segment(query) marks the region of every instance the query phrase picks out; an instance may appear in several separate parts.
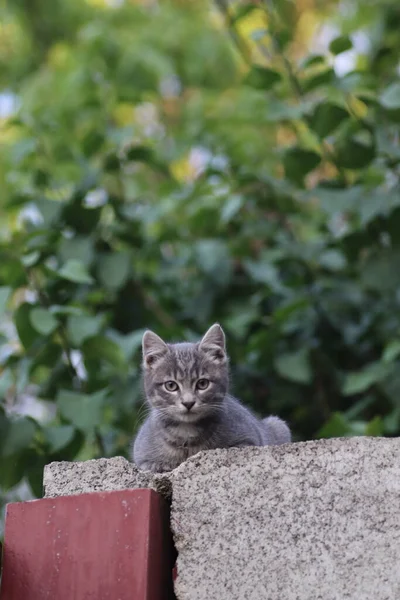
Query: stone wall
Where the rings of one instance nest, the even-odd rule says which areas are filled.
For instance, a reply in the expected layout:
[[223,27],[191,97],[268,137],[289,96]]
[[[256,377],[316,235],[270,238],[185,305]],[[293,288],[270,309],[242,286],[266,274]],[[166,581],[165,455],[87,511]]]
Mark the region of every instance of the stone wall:
[[151,487],[171,499],[171,524],[178,556],[175,589],[178,600],[345,600],[395,600],[400,597],[400,439],[353,438],[325,440],[275,447],[220,450],[199,453],[170,474],[154,475],[142,473],[122,458],[76,463],[54,463],[46,467],[44,480],[46,496],[135,487]]

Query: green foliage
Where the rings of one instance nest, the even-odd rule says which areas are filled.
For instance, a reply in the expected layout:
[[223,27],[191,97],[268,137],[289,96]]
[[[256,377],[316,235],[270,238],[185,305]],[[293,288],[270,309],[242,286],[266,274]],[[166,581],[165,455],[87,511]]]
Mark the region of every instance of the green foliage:
[[[352,17],[343,20],[335,2],[307,6],[316,17],[309,20],[293,2],[200,2],[139,3],[126,1],[115,7],[103,2],[19,0],[2,9],[4,41],[0,41],[0,79],[4,94],[14,94],[15,112],[3,120],[0,165],[0,487],[9,499],[21,480],[40,495],[43,465],[53,460],[71,460],[125,454],[141,419],[140,343],[143,330],[149,326],[168,339],[194,339],[216,320],[227,332],[236,394],[262,414],[277,413],[290,422],[296,439],[344,435],[398,435],[400,431],[400,279],[399,275],[400,225],[400,84],[398,76],[400,9],[397,2],[352,2]],[[303,23],[333,23],[336,36],[321,49]],[[350,62],[344,74],[339,67],[346,56]],[[369,40],[359,49],[360,32]]]

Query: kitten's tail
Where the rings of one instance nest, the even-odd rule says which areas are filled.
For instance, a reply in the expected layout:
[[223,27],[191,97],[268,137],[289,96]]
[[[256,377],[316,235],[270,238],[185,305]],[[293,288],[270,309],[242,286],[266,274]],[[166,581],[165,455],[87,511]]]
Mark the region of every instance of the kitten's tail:
[[287,443],[291,442],[291,433],[289,428],[286,422],[275,416],[270,416],[262,420],[263,424],[264,424],[267,435],[266,437],[268,445],[278,445]]

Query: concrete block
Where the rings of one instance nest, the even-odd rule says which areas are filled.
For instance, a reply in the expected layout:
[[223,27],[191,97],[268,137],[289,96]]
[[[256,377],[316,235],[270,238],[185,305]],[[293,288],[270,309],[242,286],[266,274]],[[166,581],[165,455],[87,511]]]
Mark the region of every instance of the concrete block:
[[52,462],[44,468],[44,497],[56,497],[100,491],[110,491],[134,488],[150,488],[160,493],[168,499],[171,493],[171,487],[169,479],[164,476],[138,470],[136,466],[121,457],[106,459],[90,460],[82,462]]
[[395,600],[400,597],[400,439],[361,438],[316,441],[273,447],[218,450],[200,453],[178,467],[171,475],[173,487],[171,521],[178,557],[175,590],[178,600],[209,600],[215,598],[223,600]]

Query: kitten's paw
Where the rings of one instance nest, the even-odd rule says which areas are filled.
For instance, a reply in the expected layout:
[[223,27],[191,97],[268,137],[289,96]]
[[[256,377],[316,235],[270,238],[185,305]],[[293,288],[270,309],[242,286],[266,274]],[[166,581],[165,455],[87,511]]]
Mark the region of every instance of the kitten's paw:
[[291,441],[291,433],[289,428],[285,421],[275,416],[271,416],[263,419],[263,423],[266,429],[267,433],[267,444],[272,445],[278,445],[292,442]]

